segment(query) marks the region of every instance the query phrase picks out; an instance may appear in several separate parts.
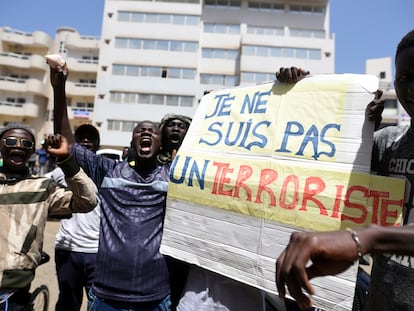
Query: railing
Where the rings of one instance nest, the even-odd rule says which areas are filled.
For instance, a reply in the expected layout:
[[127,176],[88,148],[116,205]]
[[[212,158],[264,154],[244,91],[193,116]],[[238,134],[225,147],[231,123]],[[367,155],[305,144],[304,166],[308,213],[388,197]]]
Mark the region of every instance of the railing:
[[1,51],[0,56],[11,57],[19,59],[25,60],[29,59],[30,56],[29,55],[25,55],[14,53],[10,53],[2,52]]
[[9,102],[0,101],[0,106],[14,107],[18,108],[22,108],[24,104],[23,103]]
[[19,83],[26,83],[26,79],[10,77],[6,76],[0,76],[0,81],[16,82]]
[[98,60],[90,60],[78,59],[77,61],[78,63],[87,64],[98,64]]
[[13,29],[9,28],[4,28],[4,30],[7,34],[8,33],[20,35],[26,36],[28,37],[32,37],[32,33],[29,33]]
[[89,87],[94,88],[96,87],[96,83],[82,83],[78,82],[73,84],[77,87]]

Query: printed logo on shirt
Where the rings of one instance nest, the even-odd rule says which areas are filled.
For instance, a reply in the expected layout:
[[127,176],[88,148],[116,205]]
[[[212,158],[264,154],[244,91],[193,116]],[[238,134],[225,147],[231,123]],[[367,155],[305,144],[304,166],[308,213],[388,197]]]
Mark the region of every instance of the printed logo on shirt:
[[411,269],[414,269],[414,258],[409,256],[392,255],[391,258],[391,260],[399,264]]

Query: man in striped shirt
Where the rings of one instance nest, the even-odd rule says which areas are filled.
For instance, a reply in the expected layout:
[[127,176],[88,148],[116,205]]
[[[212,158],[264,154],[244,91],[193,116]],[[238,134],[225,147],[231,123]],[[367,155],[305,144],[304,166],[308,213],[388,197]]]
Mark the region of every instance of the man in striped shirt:
[[75,143],[67,113],[65,86],[67,68],[65,64],[63,70],[51,67],[51,81],[54,93],[54,132],[63,134],[72,146],[72,152],[80,165],[97,186],[101,203],[101,218],[99,243],[95,271],[95,279],[89,295],[88,310],[150,310],[166,311],[171,309],[169,275],[165,258],[159,251],[161,241],[169,175],[169,164],[159,164],[157,158],[161,145],[161,135],[159,127],[151,121],[142,121],[134,128],[130,145],[134,159],[120,162],[92,152]]
[[49,178],[32,176],[27,166],[29,158],[35,149],[35,138],[31,129],[27,125],[16,123],[11,123],[0,130],[0,149],[3,159],[3,164],[0,170],[0,212],[2,223],[0,230],[0,310],[22,310],[30,298],[29,289],[35,274],[35,269],[40,264],[45,226],[48,216],[57,217],[70,217],[73,212],[87,212],[93,209],[98,202],[93,183],[80,168],[75,159],[69,152],[69,147],[65,139],[60,135],[48,137],[45,142],[49,153],[58,158],[58,163],[65,175],[68,188],[62,188],[55,181]]

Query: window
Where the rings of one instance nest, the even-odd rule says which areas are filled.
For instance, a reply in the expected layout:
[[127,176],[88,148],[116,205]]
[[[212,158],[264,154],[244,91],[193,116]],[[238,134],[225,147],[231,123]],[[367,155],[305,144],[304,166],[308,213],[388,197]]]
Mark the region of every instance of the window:
[[[137,93],[123,92],[112,92],[110,98],[111,103],[141,104],[153,105],[164,106],[173,106],[192,107],[194,100],[193,96],[170,95],[154,94]],[[91,107],[93,108],[93,103],[91,103]],[[112,125],[115,126],[116,122]]]
[[268,73],[242,72],[241,75],[241,82],[246,83],[251,83],[249,84],[257,83],[261,83],[274,80],[276,78],[275,77],[274,73]]
[[124,38],[116,38],[115,43],[115,47],[118,48],[127,48],[128,46],[128,39]]

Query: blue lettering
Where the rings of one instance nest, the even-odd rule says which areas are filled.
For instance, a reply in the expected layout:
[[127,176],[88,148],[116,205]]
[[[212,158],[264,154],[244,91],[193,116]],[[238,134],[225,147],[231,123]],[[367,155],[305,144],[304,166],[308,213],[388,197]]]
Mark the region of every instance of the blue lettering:
[[[222,134],[220,130],[222,125],[222,122],[215,122],[211,124],[210,125],[208,128],[209,132],[212,132],[217,134],[217,140],[213,142],[210,142],[204,139],[205,138],[200,138],[199,143],[200,144],[204,143],[205,144],[211,146],[218,144],[221,140],[222,138]],[[215,128],[217,126],[220,128]]]
[[271,91],[270,89],[269,91],[261,92],[257,92],[253,95],[253,99],[251,101],[249,94],[246,94],[243,103],[242,108],[240,113],[245,115],[246,111],[244,110],[248,109],[248,113],[250,114],[255,113],[265,113],[266,111],[266,107],[269,95],[270,95]]
[[[194,182],[193,183],[194,176],[199,185],[201,190],[205,189],[204,188],[205,176],[208,165],[211,160],[204,160],[204,162],[201,174],[200,175],[200,170],[198,166],[196,161],[193,161],[189,174],[188,186],[192,187]],[[179,178],[175,178],[174,175],[177,167],[177,163],[180,161],[180,157],[181,156],[177,155],[171,166],[170,173],[170,181],[176,184],[183,184],[185,180],[185,176],[186,176],[189,165],[192,158],[186,155],[183,167],[181,171],[181,175]]]
[[320,152],[318,155],[318,156],[325,155],[329,157],[333,157],[335,155],[336,151],[336,146],[331,142],[325,139],[325,135],[328,130],[332,128],[338,130],[339,133],[340,129],[340,125],[338,124],[327,124],[321,131],[321,137],[320,139],[321,143],[324,143],[331,147],[331,152]]
[[216,95],[215,98],[218,99],[215,109],[211,115],[206,115],[205,118],[206,119],[216,116],[229,116],[231,111],[230,106],[231,108],[231,103],[235,98],[235,96],[230,97],[230,94],[223,94],[221,95]]
[[[294,121],[291,121],[287,123],[282,142],[280,149],[277,149],[276,152],[283,152],[290,153],[291,151],[287,149],[287,147],[289,136],[300,136],[304,133],[304,129],[302,125],[298,122]],[[296,129],[293,129],[295,125]]]

